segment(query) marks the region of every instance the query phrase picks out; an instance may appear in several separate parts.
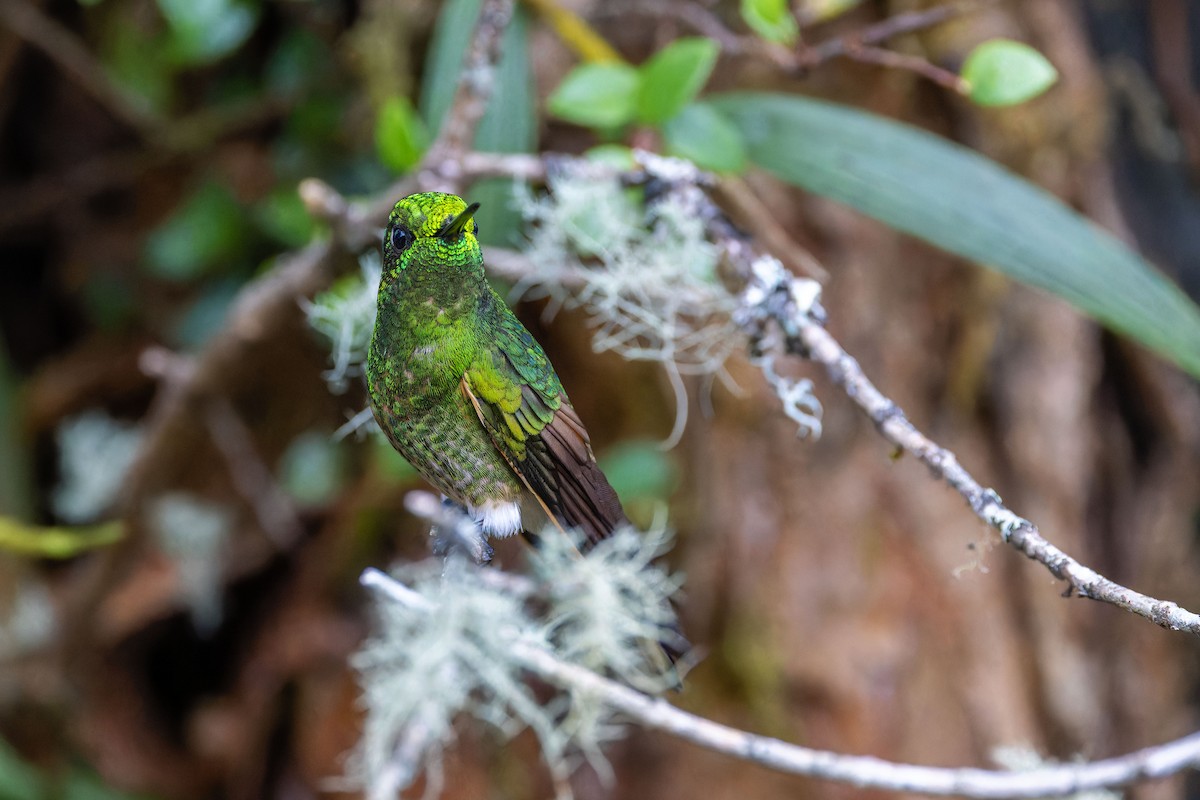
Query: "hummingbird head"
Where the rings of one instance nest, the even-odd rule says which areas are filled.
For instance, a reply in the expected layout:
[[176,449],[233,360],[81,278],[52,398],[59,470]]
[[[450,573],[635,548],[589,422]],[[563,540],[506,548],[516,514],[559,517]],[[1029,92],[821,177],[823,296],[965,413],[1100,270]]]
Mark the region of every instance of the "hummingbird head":
[[482,276],[482,257],[477,237],[478,226],[472,218],[479,207],[478,203],[468,205],[457,195],[433,192],[410,195],[398,201],[391,213],[383,244],[385,280],[415,269],[450,273],[471,268],[478,269]]

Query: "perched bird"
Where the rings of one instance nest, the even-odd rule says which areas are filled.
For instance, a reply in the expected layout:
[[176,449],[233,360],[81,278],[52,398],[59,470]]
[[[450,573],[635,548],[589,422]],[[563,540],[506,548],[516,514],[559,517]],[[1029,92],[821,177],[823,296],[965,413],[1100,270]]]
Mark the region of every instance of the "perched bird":
[[523,531],[522,499],[530,496],[559,528],[576,528],[586,536],[587,546],[607,537],[626,518],[617,496],[595,461],[588,436],[543,349],[486,281],[474,214],[478,208],[453,195],[429,192],[405,197],[394,206],[385,235],[377,318],[367,360],[367,380],[373,414],[395,448],[436,488],[469,511],[484,533],[502,538]]

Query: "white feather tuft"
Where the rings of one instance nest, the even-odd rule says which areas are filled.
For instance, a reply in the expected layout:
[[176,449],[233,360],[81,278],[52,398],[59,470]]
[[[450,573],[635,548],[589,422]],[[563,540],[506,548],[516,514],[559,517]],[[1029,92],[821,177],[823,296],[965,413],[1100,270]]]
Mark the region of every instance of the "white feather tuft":
[[519,503],[512,501],[489,501],[479,506],[471,506],[469,510],[481,529],[488,535],[503,538],[519,533],[523,529],[521,517],[521,508]]

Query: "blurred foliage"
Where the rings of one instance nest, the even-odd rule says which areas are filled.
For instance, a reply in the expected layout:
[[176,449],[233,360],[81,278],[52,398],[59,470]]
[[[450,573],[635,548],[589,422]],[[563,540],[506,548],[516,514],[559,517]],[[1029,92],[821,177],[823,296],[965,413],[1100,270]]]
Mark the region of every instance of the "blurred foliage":
[[73,767],[62,774],[48,774],[23,760],[17,752],[4,740],[0,738],[0,800],[148,800],[148,796],[123,793],[110,788],[95,774],[81,767]]
[[[0,341],[0,547],[25,574],[0,576],[0,649],[6,656],[52,644],[61,589],[85,564],[37,564],[30,559],[71,558],[124,536],[124,523],[106,522],[140,439],[139,427],[116,421],[147,414],[155,386],[136,368],[136,356],[149,340],[197,351],[223,330],[231,302],[282,251],[303,247],[322,233],[295,192],[300,179],[317,175],[348,196],[375,192],[417,164],[449,110],[479,1],[270,4],[259,0],[80,0],[79,5],[39,4],[95,54],[128,110],[98,107],[32,47],[17,48],[9,74],[39,81],[8,98],[28,119],[5,120],[30,129],[14,151],[14,170],[23,180],[27,155],[49,179],[130,151],[145,161],[59,205],[73,218],[40,220],[15,234],[30,297],[54,296],[54,308],[38,307],[11,359]],[[656,147],[715,172],[739,175],[753,166],[1057,295],[1200,373],[1200,336],[1195,307],[1139,257],[1045,193],[970,150],[869,113],[781,93],[700,95],[719,63],[723,85],[774,69],[749,48],[755,71],[737,72],[712,38],[676,36],[683,28],[617,25],[599,14],[598,29],[549,0],[518,4],[476,146],[487,151],[585,150],[592,159],[631,169],[631,145]],[[292,647],[263,647],[238,626],[283,604],[295,616],[327,614],[351,628],[361,621],[319,593],[348,595],[360,566],[421,549],[421,537],[396,537],[397,527],[418,525],[399,510],[398,496],[420,477],[377,432],[362,443],[335,440],[326,430],[361,408],[360,366],[374,318],[378,262],[367,259],[360,274],[345,275],[307,308],[310,324],[331,341],[330,397],[312,376],[319,359],[297,326],[246,369],[263,375],[236,403],[281,486],[299,506],[307,540],[290,551],[255,552],[244,498],[231,496],[212,459],[184,436],[178,473],[163,470],[170,492],[149,500],[144,514],[152,544],[125,602],[145,617],[128,623],[139,648],[178,620],[211,644],[233,628],[249,653],[277,649],[302,662]],[[680,287],[728,298],[717,281],[717,260],[697,220],[667,203],[648,209],[643,189],[567,181],[554,185],[555,198],[524,196],[534,230],[525,225],[509,179],[472,186],[484,243],[527,247],[545,267],[564,253],[587,274],[590,309],[629,314],[649,340],[626,336],[634,326],[597,326],[594,343],[634,357],[681,357],[660,329],[680,334]],[[654,416],[615,422],[598,437],[601,464],[636,523],[649,524],[681,487],[684,452],[664,452],[655,442],[618,440]],[[715,654],[745,691],[750,713],[767,727],[785,729],[790,710],[776,640],[760,636],[770,620],[735,618]],[[1012,104],[1037,96],[1055,82],[1054,66],[1026,45],[995,39],[975,49],[961,70],[975,104]],[[800,24],[836,17],[858,4],[864,18],[883,7],[854,0],[741,0],[721,9],[726,20],[762,38],[776,54],[797,42]],[[27,763],[0,740],[0,799],[118,800],[123,797],[81,766],[53,774]],[[187,669],[172,661],[155,674],[132,673],[148,707],[164,692],[172,725],[187,701],[212,711],[233,696],[186,685]],[[254,662],[255,684],[296,687],[297,705],[329,688],[307,683],[339,657],[324,619],[302,637],[319,668],[270,675],[270,651]],[[264,563],[295,565],[295,588],[249,602],[255,614],[240,615],[235,594],[253,595]],[[531,53],[538,25],[586,62],[566,72],[552,50]],[[195,715],[182,722],[188,748],[214,717]],[[730,328],[719,329],[720,357],[743,346]],[[345,561],[323,574],[305,548]],[[125,734],[141,721],[99,719]],[[211,773],[219,757],[191,754]],[[76,709],[47,711],[57,725]],[[108,111],[116,122],[108,127],[91,125]],[[46,249],[26,258],[26,239]],[[221,681],[242,666],[222,663]],[[547,124],[547,115],[584,127]],[[360,539],[349,557],[341,541]]]

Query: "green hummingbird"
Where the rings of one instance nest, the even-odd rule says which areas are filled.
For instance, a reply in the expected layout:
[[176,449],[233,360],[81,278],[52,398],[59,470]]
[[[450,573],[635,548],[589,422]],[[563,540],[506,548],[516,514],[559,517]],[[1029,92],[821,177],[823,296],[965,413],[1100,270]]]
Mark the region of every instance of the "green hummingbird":
[[587,434],[544,351],[486,280],[474,214],[479,207],[451,194],[429,192],[406,196],[394,206],[384,238],[382,275],[377,298],[377,316],[367,361],[366,375],[373,414],[395,448],[439,491],[468,510],[485,534],[503,538],[523,531],[522,504],[530,497],[560,529],[576,528],[586,536],[587,546],[598,542],[627,520],[616,493],[596,463]]

